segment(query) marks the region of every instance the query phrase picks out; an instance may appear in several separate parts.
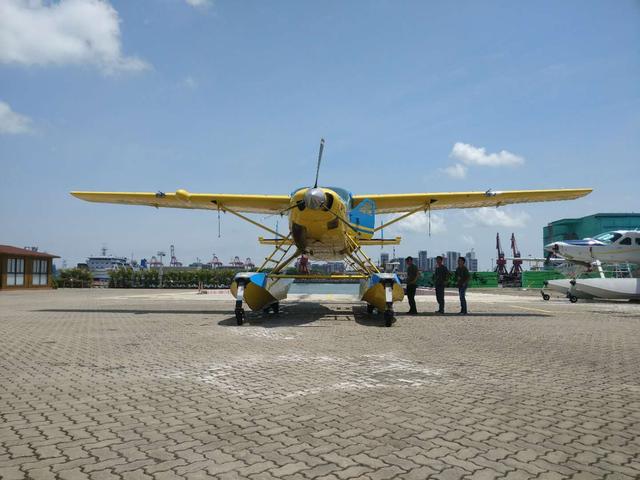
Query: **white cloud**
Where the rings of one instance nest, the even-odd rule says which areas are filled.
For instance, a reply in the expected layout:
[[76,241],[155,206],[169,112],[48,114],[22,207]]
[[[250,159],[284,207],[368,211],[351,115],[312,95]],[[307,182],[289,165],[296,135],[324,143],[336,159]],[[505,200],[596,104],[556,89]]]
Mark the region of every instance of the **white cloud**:
[[510,212],[504,209],[492,207],[483,207],[464,212],[466,217],[471,221],[471,226],[479,225],[484,226],[517,228],[526,226],[531,217],[528,213],[521,211],[516,211]]
[[[399,221],[389,228],[395,231],[399,231],[428,234],[429,230],[429,218],[427,213],[419,212]],[[443,217],[439,214],[431,213],[431,233],[436,234],[446,232],[446,227]],[[401,216],[400,214],[390,218],[392,219]]]
[[90,64],[98,67],[109,74],[118,71],[139,71],[150,67],[147,63],[136,57],[123,56],[121,45],[120,18],[117,11],[105,0],[61,0],[57,2],[44,2],[40,0],[0,0],[0,63],[31,65],[45,65]]
[[186,76],[186,77],[182,79],[181,84],[182,86],[187,88],[190,89],[195,89],[198,87],[198,83],[196,79],[195,79],[191,76]]
[[446,174],[453,178],[461,179],[466,177],[467,167],[461,164],[457,163],[453,165],[442,169]]
[[201,8],[207,7],[211,5],[211,0],[185,0],[187,4],[194,7]]
[[462,241],[467,244],[471,245],[475,245],[475,239],[470,235],[462,234],[461,237]]
[[31,119],[24,115],[14,112],[7,103],[0,101],[0,134],[16,134],[27,133],[31,131]]
[[506,150],[501,150],[500,152],[487,154],[485,148],[481,147],[476,147],[472,145],[460,142],[456,142],[450,154],[450,158],[457,160],[466,165],[485,166],[497,167],[502,166],[518,166],[525,163],[525,159]]

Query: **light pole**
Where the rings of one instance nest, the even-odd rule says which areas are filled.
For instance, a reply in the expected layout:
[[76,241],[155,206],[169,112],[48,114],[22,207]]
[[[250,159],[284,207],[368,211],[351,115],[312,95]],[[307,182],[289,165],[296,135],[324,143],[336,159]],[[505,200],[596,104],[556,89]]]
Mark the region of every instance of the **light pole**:
[[159,276],[159,288],[163,288],[163,257],[166,256],[166,253],[162,251],[157,251],[157,257],[158,255],[160,261]]

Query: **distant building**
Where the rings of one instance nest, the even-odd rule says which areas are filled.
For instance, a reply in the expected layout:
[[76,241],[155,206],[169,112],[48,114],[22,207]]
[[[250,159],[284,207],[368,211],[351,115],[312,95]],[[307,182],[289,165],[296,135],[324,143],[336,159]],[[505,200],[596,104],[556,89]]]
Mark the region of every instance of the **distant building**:
[[477,272],[478,270],[478,261],[474,249],[471,249],[471,251],[466,253],[465,255],[466,263],[467,267],[470,272]]
[[59,258],[58,256],[43,252],[38,252],[36,248],[21,248],[4,245],[0,245],[0,289],[50,288],[52,285],[53,258]]
[[594,237],[600,233],[613,230],[631,230],[640,229],[640,213],[600,213],[579,218],[568,218],[555,221],[550,223],[543,228],[543,246],[556,241],[570,240]]
[[326,263],[326,269],[327,273],[344,273],[345,271],[345,266],[344,262],[340,261],[331,261]]
[[310,266],[311,271],[316,274],[323,274],[344,273],[346,269],[346,264],[342,261],[329,261],[325,262],[312,262]]
[[389,253],[383,252],[380,255],[380,268],[381,266],[384,271],[386,265],[389,263]]
[[426,250],[422,250],[418,252],[418,254],[417,265],[419,270],[422,271],[426,271],[427,267],[428,253]]
[[394,264],[395,270],[397,272],[402,272],[400,273],[406,272],[406,268],[405,257],[397,257],[392,259],[390,263]]
[[435,271],[436,263],[436,258],[434,257],[429,257],[431,258],[427,258],[426,265],[424,271],[431,272]]
[[457,261],[460,256],[461,256],[460,252],[452,251],[447,251],[444,260],[445,266],[451,271],[455,270],[457,267]]

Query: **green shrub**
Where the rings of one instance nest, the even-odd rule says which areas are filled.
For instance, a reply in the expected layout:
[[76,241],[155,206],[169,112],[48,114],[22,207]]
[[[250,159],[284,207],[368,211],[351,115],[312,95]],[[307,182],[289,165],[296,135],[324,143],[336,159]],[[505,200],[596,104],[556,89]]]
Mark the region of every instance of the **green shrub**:
[[77,268],[73,268],[69,269],[58,270],[58,277],[54,279],[54,288],[89,288],[92,286],[93,280],[91,273],[89,270]]

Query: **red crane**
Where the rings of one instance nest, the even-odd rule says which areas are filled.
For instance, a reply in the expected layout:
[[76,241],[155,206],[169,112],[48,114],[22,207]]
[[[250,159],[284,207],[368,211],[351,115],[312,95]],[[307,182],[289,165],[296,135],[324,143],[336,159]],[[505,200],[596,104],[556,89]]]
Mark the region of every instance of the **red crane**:
[[494,271],[498,273],[498,282],[502,283],[503,279],[509,274],[506,268],[507,261],[506,261],[504,252],[502,249],[499,234],[498,232],[496,235],[496,244],[497,254],[496,267]]
[[209,263],[213,269],[219,268],[223,266],[223,264],[215,254],[214,252],[213,255],[212,259]]
[[170,245],[170,252],[171,258],[170,263],[170,267],[182,267],[182,263],[177,260],[175,253],[175,249],[174,245]]
[[240,260],[239,256],[236,256],[231,260],[230,265],[231,267],[240,269],[244,268],[244,263]]
[[522,272],[522,265],[523,261],[521,259],[521,254],[517,246],[517,245],[514,233],[512,233],[511,240],[511,247],[513,255],[513,263],[511,269],[509,273],[513,279],[520,279]]

